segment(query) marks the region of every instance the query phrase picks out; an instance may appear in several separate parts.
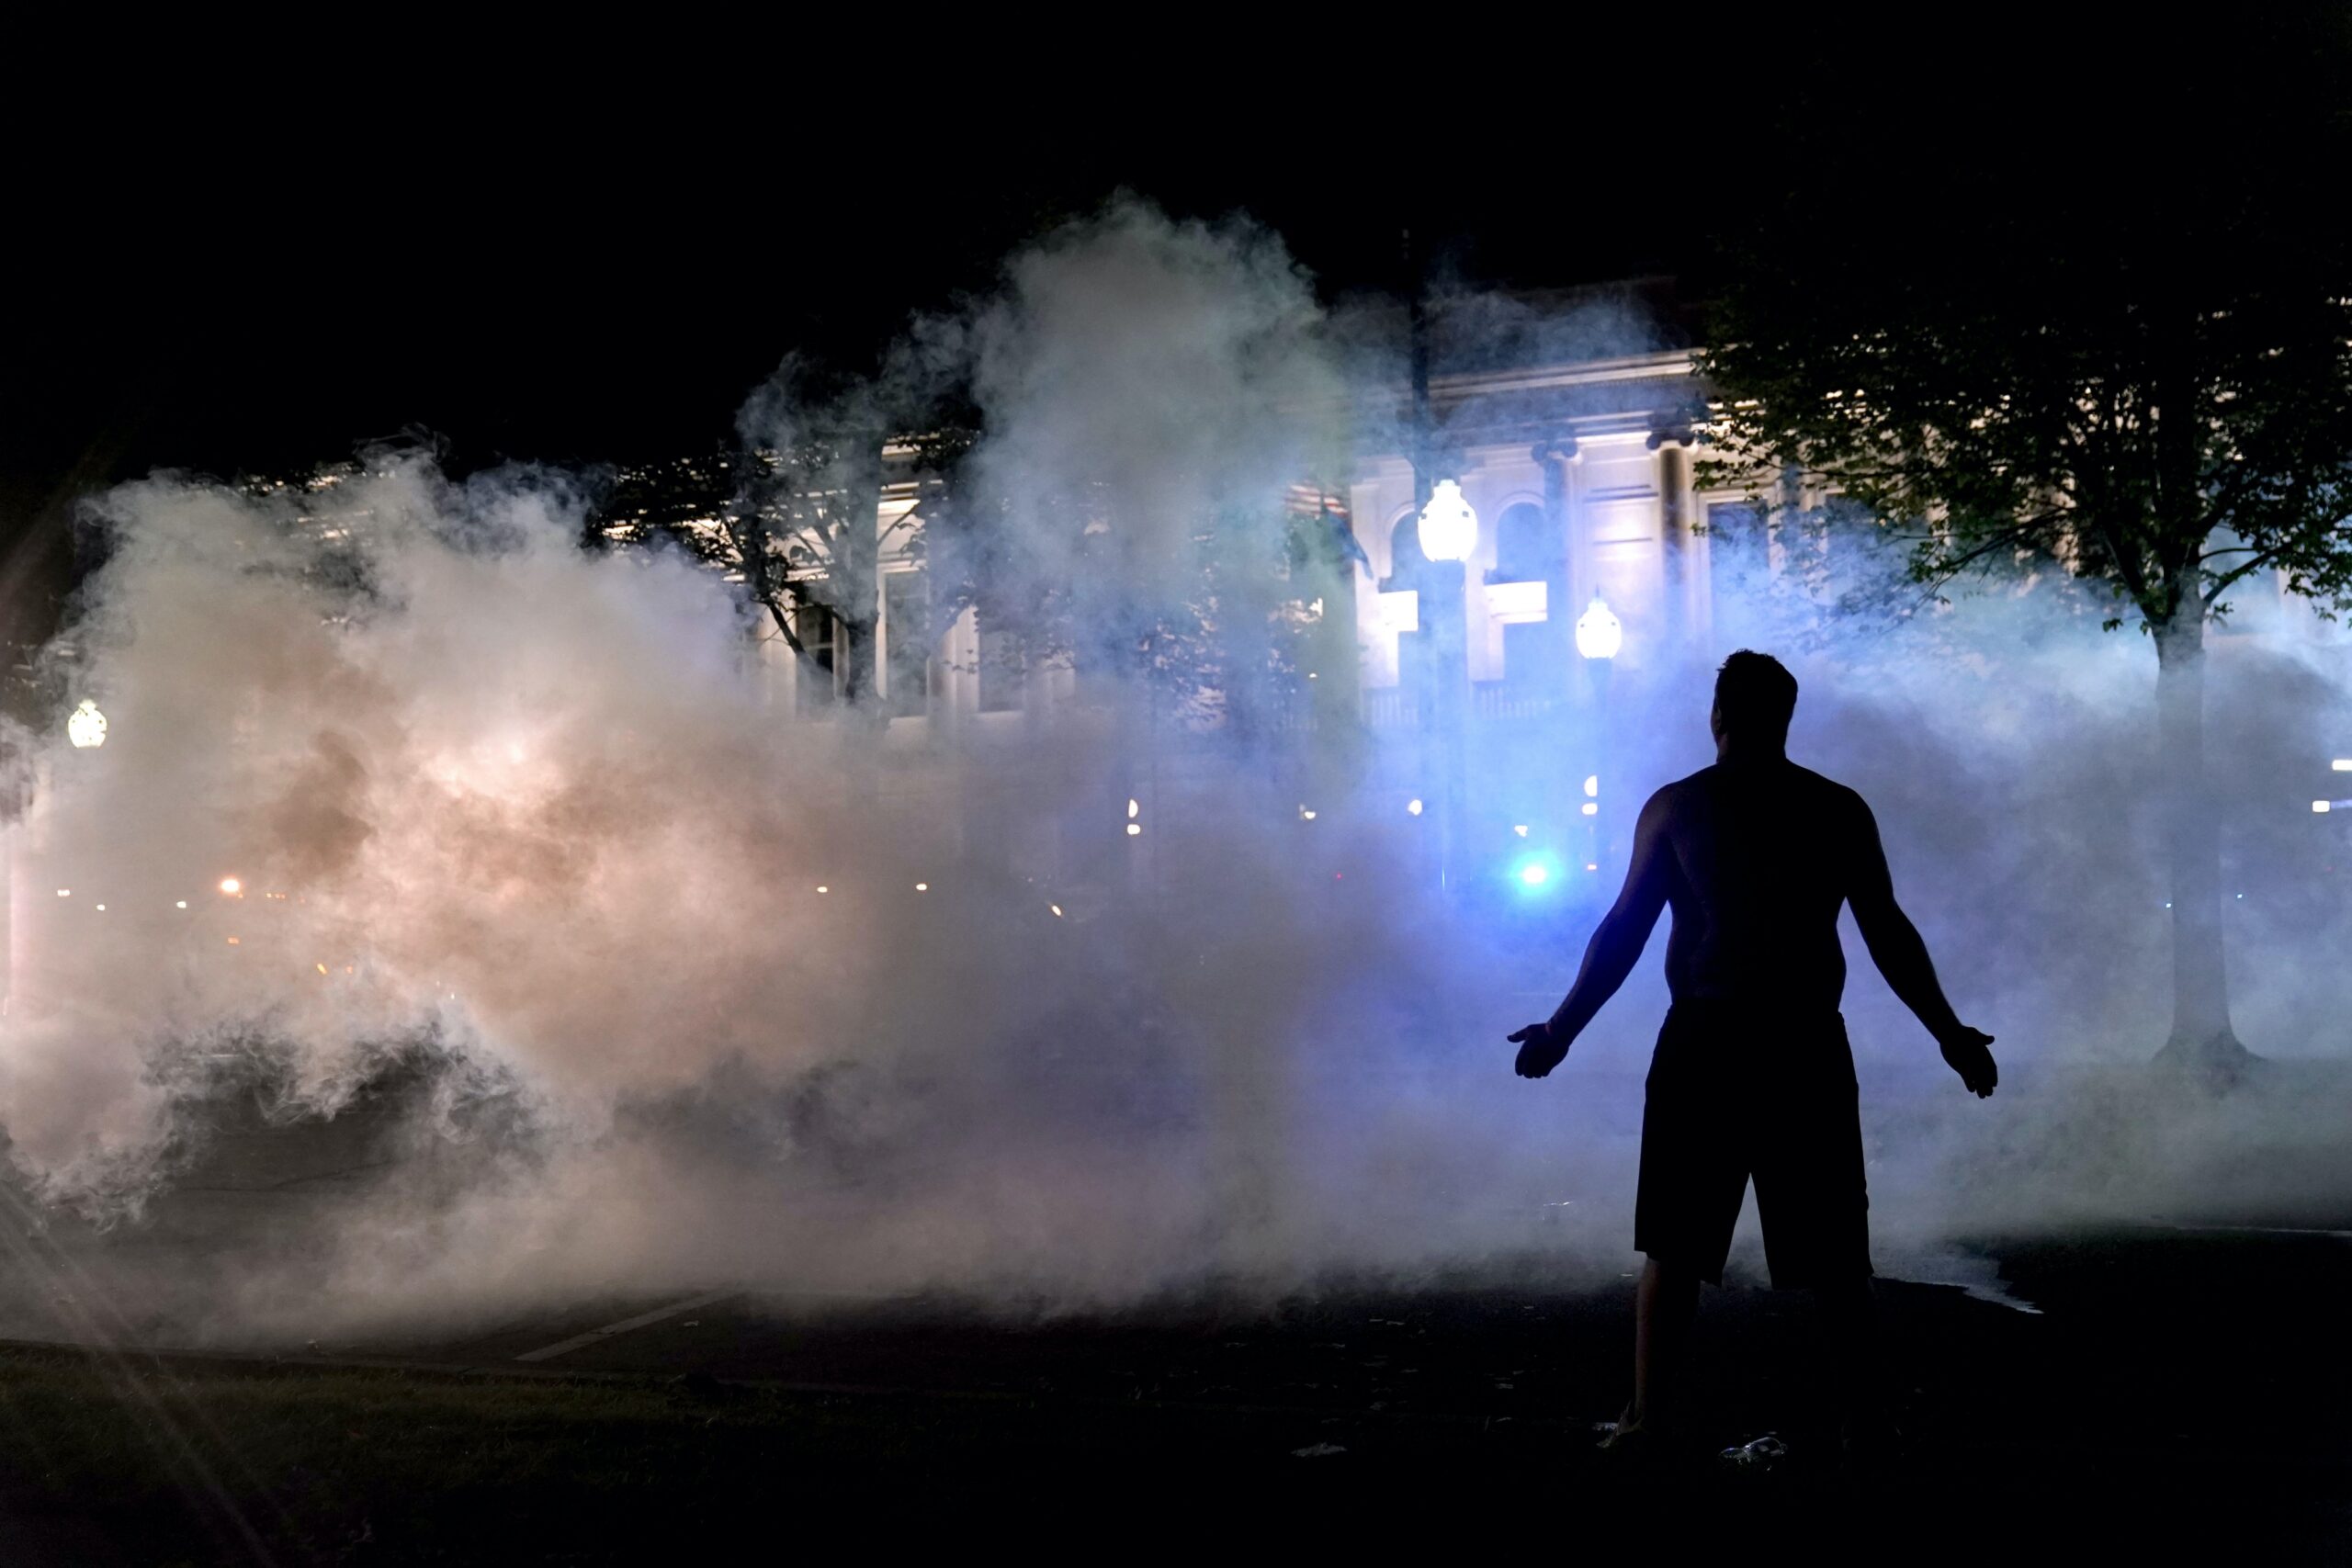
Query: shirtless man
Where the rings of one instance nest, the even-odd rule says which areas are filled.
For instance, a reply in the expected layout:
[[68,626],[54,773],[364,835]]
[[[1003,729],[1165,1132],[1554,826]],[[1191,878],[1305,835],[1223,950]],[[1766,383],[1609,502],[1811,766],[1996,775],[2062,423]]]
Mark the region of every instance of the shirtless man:
[[1972,1092],[1989,1097],[1998,1078],[1987,1035],[1962,1024],[1943,995],[1922,939],[1896,902],[1872,814],[1858,793],[1787,761],[1784,745],[1798,683],[1775,659],[1742,649],[1721,667],[1711,719],[1718,761],[1657,792],[1641,810],[1624,887],[1591,939],[1573,987],[1552,1018],[1511,1033],[1521,1077],[1545,1077],[1637,962],[1662,908],[1674,911],[1665,964],[1672,1000],[1647,1079],[1634,1243],[1648,1258],[1638,1285],[1634,1394],[1613,1444],[1668,1427],[1700,1281],[1719,1283],[1736,1216],[1752,1176],[1774,1287],[1812,1290],[1819,1302],[1849,1443],[1867,1443],[1884,1424],[1874,1405],[1866,1193],[1853,1063],[1838,1010],[1846,967],[1836,919],[1848,902],[1874,963]]

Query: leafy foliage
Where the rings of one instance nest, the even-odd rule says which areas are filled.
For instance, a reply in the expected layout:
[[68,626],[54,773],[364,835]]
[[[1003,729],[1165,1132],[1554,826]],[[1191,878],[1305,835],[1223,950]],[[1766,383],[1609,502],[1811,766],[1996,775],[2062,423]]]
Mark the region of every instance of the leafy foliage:
[[2340,605],[2352,588],[2352,276],[2339,226],[2259,189],[2211,205],[2072,212],[1987,188],[1980,210],[1903,251],[1824,232],[1816,212],[1793,208],[1739,251],[1699,366],[1716,395],[1702,479],[1745,484],[1777,520],[1803,522],[1806,498],[1835,491],[1906,552],[1909,579],[1938,595],[1963,573],[2055,568],[2097,588],[2110,604],[2109,627],[2133,615],[2149,631],[2227,612],[2229,591],[2256,572],[2278,571],[2292,592]]

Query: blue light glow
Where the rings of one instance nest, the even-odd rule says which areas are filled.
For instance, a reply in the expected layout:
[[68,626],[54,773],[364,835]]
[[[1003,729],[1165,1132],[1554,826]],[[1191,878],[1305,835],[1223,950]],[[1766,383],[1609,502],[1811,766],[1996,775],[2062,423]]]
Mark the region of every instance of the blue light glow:
[[1559,881],[1562,869],[1558,857],[1549,851],[1532,850],[1514,858],[1510,863],[1509,877],[1522,896],[1548,896]]

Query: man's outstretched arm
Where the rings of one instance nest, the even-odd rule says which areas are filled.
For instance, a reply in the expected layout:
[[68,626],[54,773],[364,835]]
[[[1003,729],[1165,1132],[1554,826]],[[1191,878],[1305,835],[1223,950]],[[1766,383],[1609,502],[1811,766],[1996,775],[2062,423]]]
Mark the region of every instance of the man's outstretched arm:
[[1947,1062],[1980,1099],[1991,1095],[1997,1082],[1997,1069],[1988,1048],[1994,1038],[1962,1024],[1943,993],[1923,939],[1895,899],[1883,846],[1872,814],[1857,796],[1858,823],[1854,829],[1853,879],[1848,894],[1858,926],[1872,959],[1893,990],[1931,1032]]
[[1513,1032],[1508,1039],[1521,1045],[1515,1068],[1521,1077],[1543,1077],[1564,1058],[1570,1044],[1607,1000],[1619,989],[1644,949],[1667,899],[1669,850],[1666,829],[1668,808],[1663,790],[1647,801],[1638,818],[1626,880],[1616,901],[1593,932],[1573,987],[1550,1020]]

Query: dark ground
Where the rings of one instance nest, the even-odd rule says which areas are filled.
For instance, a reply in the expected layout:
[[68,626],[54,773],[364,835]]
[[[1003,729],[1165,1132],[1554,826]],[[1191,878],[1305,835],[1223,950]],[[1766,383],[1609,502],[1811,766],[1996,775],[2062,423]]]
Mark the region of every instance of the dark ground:
[[[123,1283],[168,1278],[200,1296],[232,1282],[237,1245],[332,1216],[336,1188],[387,1169],[390,1115],[280,1128],[255,1115],[216,1127],[208,1154],[141,1227],[77,1239],[22,1202],[1,1236],[0,1338],[0,1563],[623,1562],[817,1549],[1056,1551],[1210,1543],[1268,1553],[1607,1548],[1657,1529],[1679,1549],[1780,1557],[2043,1560],[2221,1545],[2276,1561],[2344,1561],[2352,1546],[2352,1364],[2342,1345],[2352,1278],[2352,1215],[2322,1207],[2258,1227],[2226,1180],[2208,1183],[2235,1226],[2104,1223],[1976,1239],[2014,1305],[1946,1287],[1882,1279],[1890,1374],[1912,1450],[1901,1469],[1865,1489],[1829,1460],[1812,1403],[1810,1322],[1804,1299],[1736,1285],[1705,1293],[1698,1347],[1702,1451],[1693,1465],[1651,1473],[1595,1451],[1597,1431],[1627,1396],[1631,1283],[1563,1290],[1535,1256],[1498,1273],[1329,1287],[1311,1298],[1164,1300],[1114,1314],[1021,1316],[944,1300],[855,1300],[672,1289],[533,1311],[465,1332],[328,1341],[292,1356],[161,1351],[190,1333],[167,1316],[110,1317],[108,1305],[153,1294]],[[1708,1457],[1768,1431],[1788,1438],[1792,1458],[1768,1473]],[[2296,1144],[2273,1140],[2257,1162],[2293,1177]],[[668,1308],[668,1314],[548,1353],[579,1337]]]
[[1701,1330],[1709,1447],[1781,1430],[1797,1456],[1769,1474],[1707,1461],[1685,1473],[1643,1474],[1593,1450],[1594,1427],[1623,1401],[1630,1314],[1622,1290],[1595,1298],[1438,1280],[1408,1294],[1338,1292],[1267,1310],[1178,1302],[1112,1317],[1006,1322],[937,1303],[846,1305],[732,1297],[534,1364],[514,1357],[663,1303],[605,1302],[460,1343],[352,1348],[278,1360],[0,1348],[0,1553],[8,1562],[626,1561],[854,1543],[870,1550],[1080,1550],[1213,1541],[1279,1551],[1599,1546],[1655,1527],[1680,1543],[1782,1557],[1802,1541],[1840,1556],[2042,1558],[2222,1541],[2279,1561],[2338,1561],[2352,1540],[2352,1382],[2340,1344],[2352,1248],[2341,1236],[2132,1230],[1994,1244],[2008,1282],[2039,1316],[1933,1286],[1882,1285],[1912,1457],[1901,1472],[1866,1490],[1828,1464],[1807,1467],[1806,1325],[1800,1299],[1739,1288],[1709,1293]]

